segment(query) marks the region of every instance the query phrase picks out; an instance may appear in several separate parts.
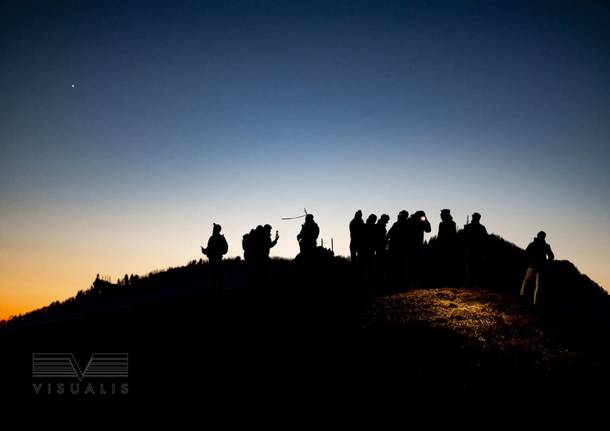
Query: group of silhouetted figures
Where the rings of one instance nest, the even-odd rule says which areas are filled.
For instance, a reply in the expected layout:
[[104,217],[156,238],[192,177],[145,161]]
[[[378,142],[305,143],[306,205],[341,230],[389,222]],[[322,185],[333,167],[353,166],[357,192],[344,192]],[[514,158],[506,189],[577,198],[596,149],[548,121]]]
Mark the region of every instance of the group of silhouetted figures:
[[424,244],[424,233],[431,233],[431,226],[424,212],[418,211],[409,216],[408,212],[404,210],[399,213],[396,221],[388,231],[387,227],[390,217],[385,213],[378,218],[374,213],[367,217],[366,223],[363,219],[362,211],[358,210],[350,224],[350,253],[352,262],[367,278],[382,281],[388,278],[392,281],[407,281],[407,275],[416,276],[415,272],[419,267]]
[[[365,222],[362,211],[358,210],[349,224],[350,236],[350,253],[352,265],[366,281],[374,283],[388,283],[400,286],[417,286],[421,280],[421,274],[424,263],[424,233],[431,233],[431,225],[424,211],[419,210],[410,215],[406,210],[399,211],[396,220],[388,230],[389,217],[386,213],[378,217],[370,213]],[[481,215],[475,212],[462,230],[458,230],[449,209],[443,209],[440,214],[441,220],[436,241],[438,260],[437,265],[443,284],[454,285],[464,282],[471,285],[477,285],[481,283],[484,270],[488,233],[484,225],[480,223]],[[244,258],[249,267],[249,281],[252,286],[263,286],[270,281],[270,251],[279,241],[279,231],[272,240],[272,227],[268,225],[258,226],[242,236],[242,245]],[[525,251],[528,266],[520,291],[521,296],[529,296],[530,285],[535,281],[533,304],[537,303],[541,274],[547,261],[554,260],[553,252],[545,240],[546,234],[541,231]],[[223,279],[220,265],[223,257],[228,251],[227,241],[221,233],[221,225],[213,224],[213,232],[206,247],[200,247],[209,260],[212,283],[219,290],[222,286]],[[300,250],[298,258],[305,261],[313,259],[321,248],[317,244],[320,230],[312,214],[307,214],[297,237]]]
[[[259,225],[242,236],[243,257],[249,267],[249,284],[253,287],[261,287],[269,282],[271,273],[270,256],[270,250],[278,243],[280,233],[276,231],[274,240],[271,237],[272,227],[268,224],[263,226]],[[209,258],[211,279],[213,286],[218,289],[222,287],[223,279],[220,264],[224,255],[228,252],[227,241],[221,233],[221,226],[213,223],[213,235],[209,238],[207,247],[201,247],[202,252]],[[308,259],[316,253],[319,228],[312,214],[307,214],[303,225],[297,237],[300,249],[300,256],[304,259]]]
[[[424,255],[424,233],[431,233],[431,225],[424,211],[419,210],[410,215],[407,210],[399,211],[397,219],[388,231],[387,227],[390,217],[384,213],[378,220],[375,214],[369,215],[365,223],[361,211],[357,211],[350,225],[350,252],[352,262],[361,269],[367,278],[395,283],[411,285],[417,285],[420,281]],[[480,214],[476,213],[472,215],[472,222],[467,224],[459,238],[456,225],[448,209],[442,209],[437,240],[440,259],[439,263],[444,283],[457,284],[459,269],[457,264],[458,242],[463,243],[466,254],[466,272],[467,280],[474,284],[480,281],[482,260],[484,255],[484,245],[488,235],[486,229],[480,222]]]

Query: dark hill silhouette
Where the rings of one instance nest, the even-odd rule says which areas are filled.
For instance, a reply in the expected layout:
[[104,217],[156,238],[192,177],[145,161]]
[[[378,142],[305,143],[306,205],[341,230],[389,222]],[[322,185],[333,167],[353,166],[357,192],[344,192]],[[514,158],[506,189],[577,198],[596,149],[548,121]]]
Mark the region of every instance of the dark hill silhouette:
[[[81,290],[73,297],[62,302],[56,301],[45,307],[3,321],[0,327],[6,329],[58,320],[67,320],[80,318],[91,312],[99,313],[105,310],[124,309],[141,304],[196,294],[211,295],[208,277],[209,263],[201,259],[191,261],[186,266],[151,272],[145,276],[126,276],[115,283],[97,277],[88,290]],[[362,296],[386,292],[391,289],[368,286],[358,283],[358,274],[353,274],[345,258],[333,256],[328,250],[327,254],[309,264],[309,268],[302,268],[303,264],[298,258],[293,261],[281,258],[272,259],[272,280],[266,293],[282,294],[303,293],[316,299],[318,295],[348,294],[362,300]],[[542,308],[547,312],[562,313],[576,320],[595,321],[603,325],[610,321],[610,295],[600,286],[578,270],[572,263],[562,260],[549,262],[542,294]],[[523,249],[495,235],[490,235],[486,257],[486,276],[481,288],[517,295],[526,267]],[[225,295],[247,294],[254,297],[262,292],[249,292],[247,266],[239,257],[223,261],[223,270],[226,281]],[[444,286],[437,265],[440,260],[436,237],[432,237],[426,245],[423,269],[423,287]],[[458,254],[457,259],[464,258]]]
[[[124,277],[119,284],[97,278],[90,288],[69,299],[11,319],[0,327],[0,341],[11,354],[2,357],[1,369],[15,369],[13,387],[29,374],[32,351],[98,351],[131,352],[135,379],[142,394],[153,397],[175,392],[175,385],[187,392],[192,381],[201,381],[218,390],[227,385],[243,388],[270,385],[280,392],[331,383],[339,391],[381,390],[387,380],[415,390],[463,389],[508,391],[557,390],[570,393],[608,382],[608,345],[610,330],[610,296],[568,261],[551,261],[539,308],[527,305],[517,296],[526,265],[522,249],[492,234],[485,258],[484,284],[476,288],[445,287],[436,266],[442,257],[435,237],[424,246],[421,285],[415,290],[369,282],[356,271],[350,261],[320,247],[306,259],[271,259],[269,286],[248,287],[248,266],[240,258],[223,261],[225,290],[218,292],[209,283],[209,264],[202,260],[142,276]],[[22,396],[33,395],[21,387]]]

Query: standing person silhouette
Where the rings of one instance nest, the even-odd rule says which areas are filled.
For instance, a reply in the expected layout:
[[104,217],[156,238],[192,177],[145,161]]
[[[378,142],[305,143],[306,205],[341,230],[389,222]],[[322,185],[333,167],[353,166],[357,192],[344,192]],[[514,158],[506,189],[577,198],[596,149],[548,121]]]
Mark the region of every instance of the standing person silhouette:
[[408,275],[412,284],[416,285],[421,282],[422,267],[423,261],[422,259],[424,247],[424,233],[431,233],[431,226],[424,211],[418,210],[409,217],[408,227],[409,237],[407,250],[408,252]]
[[228,252],[228,245],[224,236],[220,233],[222,229],[221,225],[213,223],[213,232],[209,239],[206,247],[201,246],[202,253],[208,257],[209,263],[209,272],[211,284],[215,290],[219,290],[222,288],[223,280],[221,267],[221,263],[224,255]]
[[367,218],[363,231],[361,250],[361,260],[363,269],[366,277],[371,277],[374,271],[376,227],[377,216],[374,214],[370,214]]
[[386,259],[388,242],[387,233],[387,224],[390,218],[387,214],[380,215],[380,217],[375,226],[374,240],[375,256],[375,273],[378,279],[385,280],[386,270]]
[[362,250],[362,244],[364,232],[365,224],[362,217],[362,211],[358,210],[355,214],[349,226],[350,232],[350,250],[351,262],[356,265],[360,263]]
[[269,283],[271,280],[271,268],[270,249],[276,245],[279,239],[279,232],[276,231],[275,239],[271,240],[272,227],[268,224],[257,227],[255,241],[254,245],[255,249],[255,258],[253,262],[254,285],[255,287],[264,289],[269,287]]
[[277,243],[279,239],[279,233],[277,230],[276,232],[274,240],[271,240],[271,236],[272,228],[268,223],[263,227],[264,233],[262,240],[262,244],[261,244],[264,257],[268,260],[270,257],[270,249],[274,247]]
[[317,239],[319,235],[319,227],[316,222],[315,223],[313,214],[306,214],[305,222],[302,226],[301,230],[297,236],[297,239],[299,243],[300,250],[300,254],[304,257],[308,257],[313,255],[315,251],[317,244]]
[[528,263],[528,267],[523,280],[520,292],[520,296],[525,297],[528,293],[529,287],[533,278],[535,278],[535,289],[533,297],[533,305],[537,305],[539,302],[540,282],[541,274],[543,274],[547,262],[554,260],[554,255],[549,244],[546,241],[546,234],[544,231],[540,231],[534,239],[528,246],[525,251],[525,253]]
[[488,234],[485,226],[480,223],[481,215],[475,211],[472,216],[472,221],[464,227],[464,234],[466,257],[466,267],[465,269],[467,282],[471,285],[479,285],[482,281],[483,263],[485,256],[487,244]]
[[439,268],[440,266],[439,280],[450,285],[457,285],[456,247],[457,233],[456,223],[454,222],[449,209],[443,209],[440,214],[441,220],[439,227],[437,240],[439,256]]
[[405,210],[401,210],[397,217],[397,221],[393,224],[388,233],[388,249],[389,277],[390,281],[396,284],[400,287],[406,280],[406,273],[407,257],[409,237],[409,223],[408,219],[409,213]]
[[256,252],[254,251],[256,240],[256,234],[255,229],[251,229],[250,231],[242,236],[242,246],[244,259],[248,265],[250,264]]
[[454,241],[457,232],[455,223],[449,209],[443,209],[440,214],[441,220],[439,224],[438,237],[438,241],[442,243],[448,243]]

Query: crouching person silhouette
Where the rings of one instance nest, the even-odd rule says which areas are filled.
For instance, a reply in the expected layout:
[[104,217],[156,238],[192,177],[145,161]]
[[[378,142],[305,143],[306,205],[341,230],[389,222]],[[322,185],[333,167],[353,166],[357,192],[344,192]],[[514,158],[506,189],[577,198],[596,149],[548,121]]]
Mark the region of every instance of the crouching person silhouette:
[[545,242],[546,232],[540,231],[534,239],[528,246],[525,252],[528,264],[528,267],[522,283],[520,294],[524,298],[528,293],[532,279],[535,278],[535,289],[533,299],[533,305],[538,305],[538,297],[540,290],[540,279],[547,262],[554,260],[554,255],[549,244]]
[[219,224],[213,223],[213,232],[208,241],[206,249],[201,245],[201,252],[208,257],[209,263],[209,279],[211,287],[215,290],[220,290],[223,286],[223,281],[221,264],[223,257],[228,251],[228,245],[224,236],[220,233],[222,228]]

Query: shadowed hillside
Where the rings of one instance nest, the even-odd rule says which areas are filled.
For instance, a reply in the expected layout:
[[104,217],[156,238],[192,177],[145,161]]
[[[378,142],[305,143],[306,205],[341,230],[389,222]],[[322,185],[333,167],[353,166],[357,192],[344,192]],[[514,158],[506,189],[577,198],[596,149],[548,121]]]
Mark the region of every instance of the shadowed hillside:
[[11,376],[22,395],[29,396],[28,387],[19,385],[19,380],[28,380],[32,351],[105,351],[130,352],[136,392],[143,396],[170,390],[176,384],[185,390],[188,381],[204,381],[212,387],[227,385],[277,385],[277,391],[330,383],[329,378],[343,390],[379,390],[388,380],[424,390],[441,387],[454,390],[474,389],[537,390],[565,391],[599,385],[606,381],[610,327],[610,299],[604,291],[565,260],[550,263],[540,306],[533,308],[517,296],[525,266],[522,249],[492,235],[486,258],[484,282],[478,287],[447,287],[440,284],[438,247],[434,238],[426,245],[422,282],[416,289],[367,280],[347,260],[322,249],[313,261],[272,259],[269,285],[249,288],[247,263],[237,258],[223,262],[224,288],[218,292],[209,286],[210,265],[202,260],[144,276],[124,277],[119,284],[97,278],[89,290],[79,292],[75,297],[14,318],[2,326],[0,339],[12,354],[4,357],[2,365],[19,370]]
[[[17,316],[2,322],[2,327],[14,327],[57,320],[76,319],[92,312],[128,309],[133,306],[195,294],[204,294],[209,291],[209,264],[202,259],[189,262],[186,266],[152,272],[145,276],[126,275],[115,283],[97,277],[90,288],[63,302],[55,302],[43,308]],[[271,261],[271,284],[262,292],[253,292],[248,285],[248,265],[239,258],[223,261],[224,295],[236,294],[263,295],[272,292],[276,295],[290,295],[297,292],[313,297],[317,303],[320,295],[332,296],[346,294],[360,300],[365,296],[381,294],[393,288],[382,283],[365,281],[357,271],[353,271],[346,259],[329,255],[309,264],[307,268],[303,268],[298,261],[276,258]],[[562,313],[565,318],[609,324],[610,295],[601,287],[579,271],[571,262],[558,260],[548,263],[541,299],[541,307],[548,312]],[[514,295],[518,293],[526,266],[522,248],[491,234],[485,260],[485,273],[480,287],[490,290]],[[443,286],[442,271],[437,264],[440,260],[437,242],[434,236],[425,246],[421,287]],[[464,267],[463,255],[458,252],[455,256],[458,268]],[[458,278],[453,285],[464,285],[464,279]],[[407,286],[398,286],[398,290],[404,290]]]

